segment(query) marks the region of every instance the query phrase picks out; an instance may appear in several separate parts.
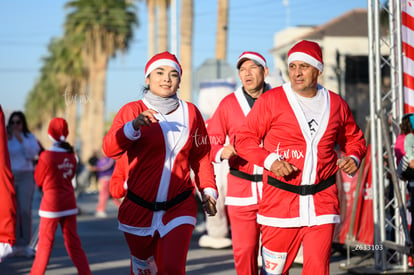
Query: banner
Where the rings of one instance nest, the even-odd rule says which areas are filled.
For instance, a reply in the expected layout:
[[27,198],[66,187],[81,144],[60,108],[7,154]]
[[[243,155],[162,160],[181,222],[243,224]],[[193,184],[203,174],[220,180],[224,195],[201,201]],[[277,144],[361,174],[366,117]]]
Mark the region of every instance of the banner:
[[[337,225],[335,237],[334,241],[345,245],[348,233],[355,241],[369,245],[373,244],[374,234],[373,211],[372,185],[371,168],[371,157],[370,146],[368,146],[368,150],[365,161],[365,165],[358,170],[357,174],[350,178],[346,173],[339,171],[337,177],[339,195],[340,199],[341,215],[341,223]],[[351,223],[353,203],[356,198],[358,201],[355,214],[354,228],[352,232],[349,232]],[[362,176],[361,180],[363,184],[360,192],[356,194],[357,182],[361,172]]]
[[414,113],[414,0],[402,0],[402,24],[401,28],[402,40],[403,62],[403,71],[404,93],[404,109],[405,113]]

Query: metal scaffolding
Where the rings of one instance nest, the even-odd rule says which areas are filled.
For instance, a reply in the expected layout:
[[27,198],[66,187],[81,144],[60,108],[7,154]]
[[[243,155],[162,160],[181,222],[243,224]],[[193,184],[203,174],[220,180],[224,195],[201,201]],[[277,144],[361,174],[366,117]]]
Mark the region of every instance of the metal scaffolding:
[[[407,224],[405,195],[406,191],[406,183],[397,178],[395,166],[395,159],[393,147],[399,130],[399,124],[404,113],[403,86],[402,48],[401,39],[401,0],[391,0],[385,5],[379,0],[368,0],[368,25],[369,53],[370,133],[371,157],[374,227],[374,252],[375,266],[372,273],[397,270],[408,271],[407,255],[412,247]],[[382,31],[387,24],[388,32],[384,36]]]

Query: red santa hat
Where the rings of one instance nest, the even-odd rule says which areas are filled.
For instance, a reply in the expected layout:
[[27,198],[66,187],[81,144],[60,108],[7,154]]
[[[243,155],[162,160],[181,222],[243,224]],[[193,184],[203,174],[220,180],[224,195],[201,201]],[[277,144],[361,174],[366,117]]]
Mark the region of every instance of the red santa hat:
[[247,60],[251,60],[255,61],[259,64],[265,68],[266,67],[267,67],[265,58],[260,54],[256,52],[248,51],[244,52],[239,56],[236,66],[238,70],[239,69],[242,63]]
[[65,141],[67,136],[68,136],[69,131],[68,129],[68,125],[65,119],[61,118],[54,118],[50,121],[48,129],[48,135],[54,142]]
[[172,67],[178,72],[180,77],[181,77],[182,73],[182,69],[180,64],[175,55],[170,53],[167,51],[160,53],[153,56],[147,63],[145,69],[145,77],[146,77],[155,69],[161,66],[168,66]]
[[317,43],[311,41],[303,40],[292,47],[288,53],[288,65],[294,61],[302,61],[307,63],[316,68],[322,73],[324,67],[322,55],[322,51],[320,47]]

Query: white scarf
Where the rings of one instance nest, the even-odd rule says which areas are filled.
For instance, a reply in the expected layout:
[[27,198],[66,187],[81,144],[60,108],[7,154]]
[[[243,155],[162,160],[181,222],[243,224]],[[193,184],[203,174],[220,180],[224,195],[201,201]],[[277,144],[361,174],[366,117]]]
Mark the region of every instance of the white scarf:
[[164,115],[165,115],[171,112],[176,109],[179,105],[179,100],[177,94],[174,94],[173,96],[165,98],[154,94],[149,90],[144,94],[144,99],[149,103],[157,109],[155,110]]

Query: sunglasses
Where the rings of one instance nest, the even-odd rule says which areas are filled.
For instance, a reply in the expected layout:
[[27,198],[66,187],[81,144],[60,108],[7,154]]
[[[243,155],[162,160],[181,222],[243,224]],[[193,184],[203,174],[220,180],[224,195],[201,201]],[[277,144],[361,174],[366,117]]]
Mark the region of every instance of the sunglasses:
[[13,125],[18,125],[22,123],[22,121],[20,120],[12,120],[11,123]]

